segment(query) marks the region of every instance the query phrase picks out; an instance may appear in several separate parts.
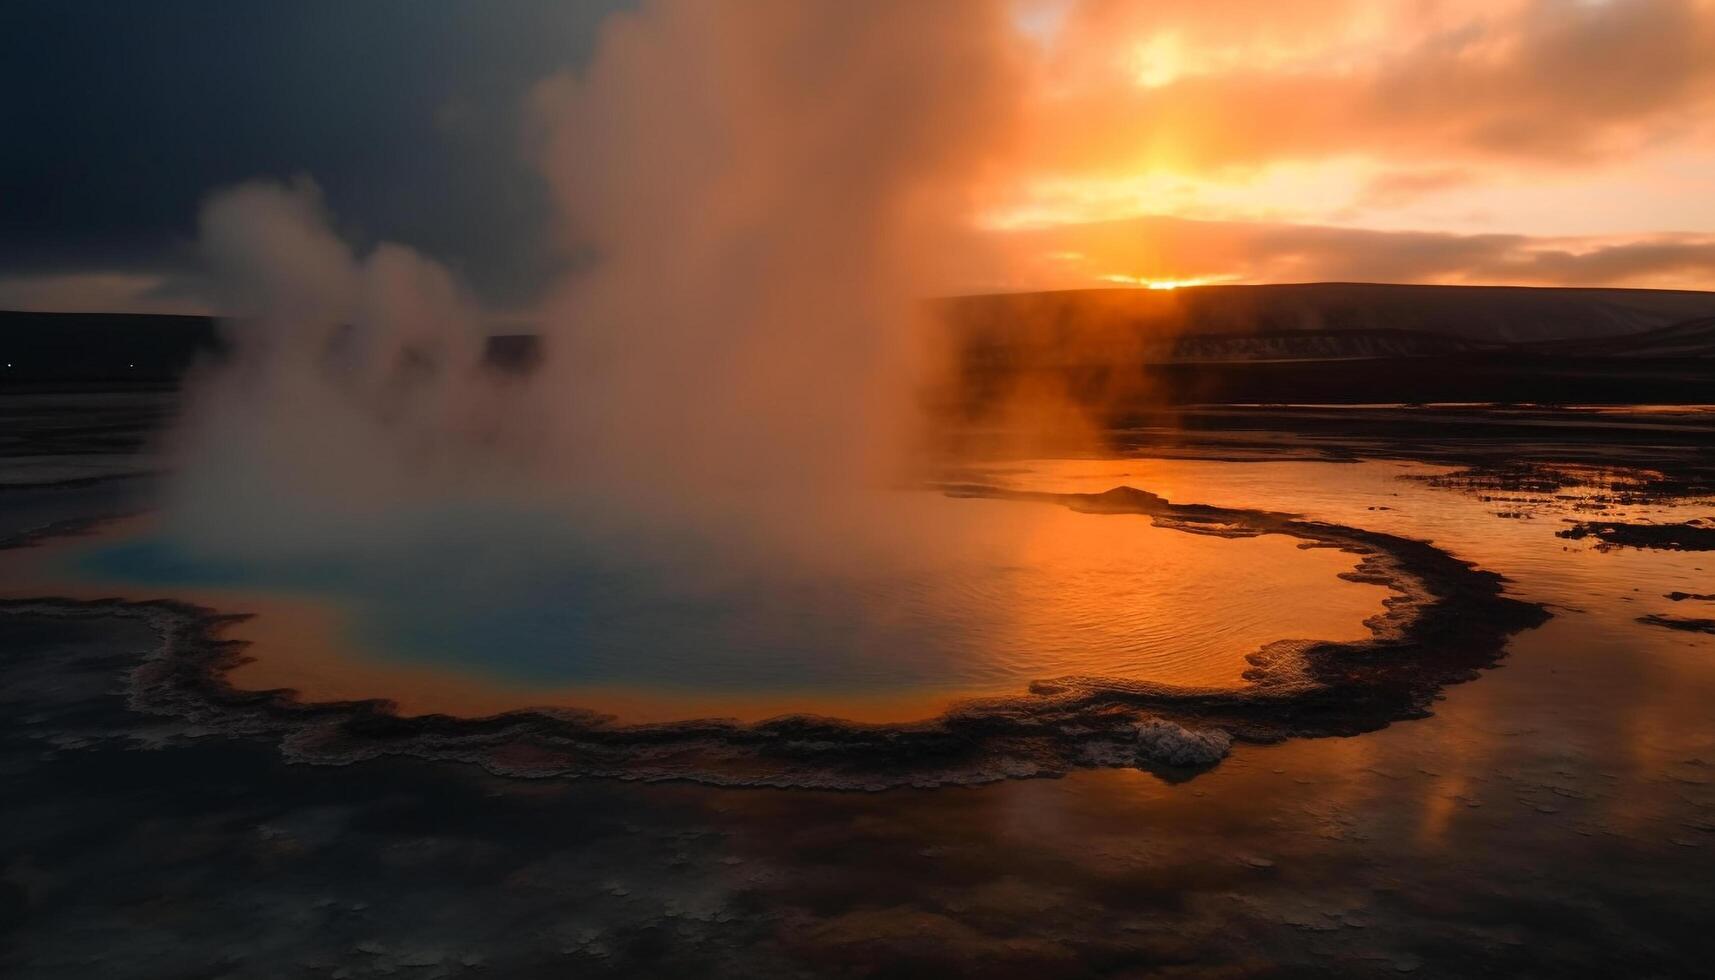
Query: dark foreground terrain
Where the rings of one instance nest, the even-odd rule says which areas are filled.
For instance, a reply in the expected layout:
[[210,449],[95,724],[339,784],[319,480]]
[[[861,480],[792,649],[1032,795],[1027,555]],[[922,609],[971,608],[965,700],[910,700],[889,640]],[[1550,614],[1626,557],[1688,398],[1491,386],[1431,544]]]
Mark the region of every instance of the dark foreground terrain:
[[[1479,290],[1314,284],[1147,293],[1051,294],[952,303],[949,322],[962,327],[957,397],[942,400],[951,422],[975,422],[1018,389],[1045,388],[1081,399],[1107,426],[1097,460],[1011,461],[978,423],[958,440],[984,463],[952,478],[966,489],[1099,502],[1122,483],[1173,498],[1171,513],[1146,494],[1124,500],[1170,515],[1272,527],[1438,563],[1505,618],[1414,620],[1445,670],[1394,676],[1385,643],[1317,662],[1349,697],[1288,726],[1272,708],[1220,759],[1082,757],[1090,733],[1127,720],[1096,699],[1048,742],[992,717],[987,729],[930,733],[946,758],[981,758],[987,742],[1043,764],[982,785],[844,792],[586,778],[489,725],[402,723],[363,709],[294,716],[291,702],[236,693],[160,711],[163,621],[201,622],[176,606],[45,603],[24,576],[0,583],[0,975],[32,978],[788,976],[1702,976],[1715,950],[1715,554],[1715,413],[1693,407],[1715,402],[1715,296],[1621,290]],[[163,465],[155,439],[177,407],[176,383],[201,358],[223,357],[223,338],[210,320],[3,314],[10,368],[0,383],[0,558],[149,507]],[[911,783],[926,761],[867,751],[854,785]],[[541,353],[533,337],[492,340],[490,366],[526,372]],[[801,733],[799,754],[826,755],[828,731]],[[1177,716],[1190,725],[1211,723],[1206,706]],[[436,753],[408,751],[429,731]]]
[[[160,647],[148,620],[8,604],[0,628],[0,974],[19,977],[712,976],[1699,976],[1715,949],[1715,722],[1715,636],[1638,621],[1649,608],[1702,620],[1711,608],[1701,555],[1556,538],[1579,519],[1632,524],[1664,507],[1675,525],[1708,517],[1710,415],[1476,409],[1203,409],[1113,434],[1114,454],[1141,468],[1184,465],[1216,482],[1184,493],[1281,494],[1348,523],[1408,529],[1413,499],[1463,506],[1432,537],[1456,555],[1480,551],[1485,521],[1542,545],[1538,560],[1494,568],[1554,618],[1513,638],[1498,669],[1447,689],[1428,717],[1359,735],[1237,746],[1221,765],[1186,779],[1126,766],[968,787],[855,792],[718,788],[695,783],[500,777],[471,764],[386,755],[341,765],[291,763],[272,733],[233,731],[140,709],[130,695],[134,669]],[[0,395],[6,430],[0,537],[26,548],[91,518],[145,507],[156,467],[146,435],[173,407],[170,391]],[[1347,473],[1381,480],[1347,506],[1311,500],[1316,486],[1338,493]],[[1557,585],[1563,547],[1565,567],[1594,577]],[[29,581],[5,581],[8,595],[29,595]],[[1647,570],[1683,561],[1657,583]]]

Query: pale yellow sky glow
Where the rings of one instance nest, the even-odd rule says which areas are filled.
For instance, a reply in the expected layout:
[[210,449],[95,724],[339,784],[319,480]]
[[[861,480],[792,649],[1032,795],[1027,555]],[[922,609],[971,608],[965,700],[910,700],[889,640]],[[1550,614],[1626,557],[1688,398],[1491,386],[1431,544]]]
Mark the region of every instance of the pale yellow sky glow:
[[1286,0],[1265,4],[1226,0],[1023,0],[1018,19],[1036,55],[1017,162],[977,219],[1003,246],[1008,263],[992,285],[1004,288],[1176,280],[1267,281],[1283,278],[1396,278],[1409,281],[1715,287],[1715,0]]

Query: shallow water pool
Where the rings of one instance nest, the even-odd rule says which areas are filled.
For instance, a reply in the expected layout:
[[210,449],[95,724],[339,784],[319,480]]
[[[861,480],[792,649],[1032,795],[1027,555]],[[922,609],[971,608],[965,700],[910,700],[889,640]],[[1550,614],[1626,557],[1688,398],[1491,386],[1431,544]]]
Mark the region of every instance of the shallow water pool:
[[874,720],[924,716],[958,696],[1021,693],[1033,679],[1075,674],[1117,676],[1187,686],[1241,686],[1247,655],[1275,639],[1360,639],[1389,590],[1339,579],[1357,558],[1280,535],[1230,539],[1157,528],[1143,515],[1085,515],[1053,503],[952,498],[929,492],[898,492],[886,511],[890,525],[858,540],[833,540],[807,560],[680,535],[648,540],[604,538],[543,514],[464,508],[415,512],[359,536],[278,552],[206,554],[159,523],[136,525],[68,547],[54,557],[56,575],[90,589],[185,598],[259,616],[237,633],[254,641],[253,662],[233,675],[242,687],[292,687],[314,699],[388,697],[407,710],[485,711],[564,703],[646,720],[714,713],[754,716],[801,710]]

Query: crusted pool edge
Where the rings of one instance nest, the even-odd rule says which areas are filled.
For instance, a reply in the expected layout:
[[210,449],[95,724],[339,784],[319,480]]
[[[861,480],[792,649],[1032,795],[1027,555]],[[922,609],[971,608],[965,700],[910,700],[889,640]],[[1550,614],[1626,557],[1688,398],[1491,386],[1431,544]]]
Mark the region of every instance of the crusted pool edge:
[[1347,578],[1390,587],[1385,610],[1365,623],[1372,636],[1352,642],[1283,639],[1250,655],[1245,688],[1186,688],[1095,675],[1036,680],[1021,695],[960,701],[932,720],[899,724],[865,724],[804,714],[749,723],[713,718],[660,724],[621,724],[608,715],[572,709],[522,709],[486,717],[400,716],[387,700],[308,702],[289,689],[246,691],[232,686],[226,675],[247,660],[242,642],[222,638],[226,627],[245,618],[170,600],[44,598],[0,601],[0,611],[16,614],[140,617],[156,631],[161,641],[129,674],[126,693],[132,710],[180,719],[194,732],[274,739],[289,760],[320,764],[345,764],[392,755],[475,764],[502,776],[690,780],[721,785],[871,790],[991,782],[999,779],[1061,775],[1080,768],[1132,765],[1171,779],[1188,778],[1217,764],[1233,743],[1358,734],[1426,714],[1443,687],[1470,679],[1503,657],[1506,639],[1549,618],[1543,607],[1503,595],[1503,580],[1424,542],[1275,512],[1174,503],[1128,486],[1093,495],[1026,492],[969,484],[939,487],[949,495],[1054,503],[1095,515],[1145,515],[1162,528],[1232,537],[1285,533],[1308,547],[1334,548],[1360,557]]

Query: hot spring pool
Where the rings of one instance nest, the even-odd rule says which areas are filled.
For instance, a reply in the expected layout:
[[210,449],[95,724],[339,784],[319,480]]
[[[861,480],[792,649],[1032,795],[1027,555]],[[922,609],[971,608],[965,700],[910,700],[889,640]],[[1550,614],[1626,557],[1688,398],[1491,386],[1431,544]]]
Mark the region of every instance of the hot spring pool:
[[449,507],[403,514],[331,539],[238,555],[208,553],[176,536],[166,522],[139,522],[50,551],[51,577],[87,592],[187,599],[226,611],[259,613],[231,635],[252,641],[251,661],[230,676],[240,688],[290,687],[311,700],[388,697],[405,712],[472,713],[548,704],[612,711],[628,721],[724,715],[751,718],[799,710],[877,721],[926,716],[959,696],[1021,693],[1031,680],[1073,674],[1129,677],[1187,686],[1240,686],[1247,655],[1274,639],[1360,639],[1389,590],[1339,579],[1357,558],[1280,535],[1230,539],[1155,527],[1144,515],[1086,515],[1053,503],[951,498],[928,492],[900,492],[887,544],[831,541],[807,563],[722,547],[692,536],[602,540],[548,514],[524,510]]

